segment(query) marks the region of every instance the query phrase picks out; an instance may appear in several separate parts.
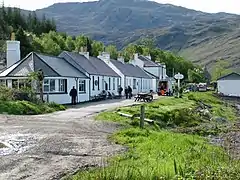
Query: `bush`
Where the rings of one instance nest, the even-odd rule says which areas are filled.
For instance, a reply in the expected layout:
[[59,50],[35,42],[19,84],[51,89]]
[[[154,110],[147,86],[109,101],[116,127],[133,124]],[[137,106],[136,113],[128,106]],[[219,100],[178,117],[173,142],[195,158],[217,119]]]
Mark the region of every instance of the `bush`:
[[49,113],[62,110],[65,110],[65,107],[61,105],[52,104],[50,105],[45,103],[37,104],[32,103],[27,101],[0,101],[0,113],[4,113],[16,115],[35,115],[40,114]]

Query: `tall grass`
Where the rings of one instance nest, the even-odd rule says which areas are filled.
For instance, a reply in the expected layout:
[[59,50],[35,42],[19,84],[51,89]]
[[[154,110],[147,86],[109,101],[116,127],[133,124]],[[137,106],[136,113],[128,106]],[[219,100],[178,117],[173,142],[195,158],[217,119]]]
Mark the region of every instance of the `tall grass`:
[[[128,151],[122,155],[113,158],[104,163],[102,168],[91,169],[80,172],[68,179],[75,180],[128,180],[155,180],[162,179],[166,180],[175,179],[197,179],[201,180],[210,179],[225,180],[240,179],[240,162],[236,160],[232,160],[224,150],[220,147],[209,144],[204,137],[196,135],[194,131],[199,134],[213,133],[217,134],[219,130],[215,122],[204,121],[200,115],[193,112],[200,101],[212,106],[211,113],[215,116],[225,117],[229,120],[237,120],[237,115],[235,109],[215,97],[210,93],[191,93],[181,99],[171,98],[162,98],[158,101],[152,103],[146,104],[146,114],[147,118],[154,119],[162,127],[175,127],[167,130],[160,129],[159,126],[154,126],[146,124],[143,130],[138,128],[139,120],[132,120],[122,117],[115,112],[105,112],[96,117],[99,120],[105,120],[117,122],[127,125],[124,129],[113,135],[110,139],[116,143],[127,147]],[[139,114],[139,106],[121,108],[118,110],[130,114]],[[172,131],[179,128],[186,130],[182,132],[192,131],[191,134],[183,134]],[[204,130],[206,124],[208,127],[211,122],[213,126],[206,130]]]
[[215,179],[225,175],[225,171],[229,171],[231,166],[231,172],[227,177],[222,179],[240,178],[240,164],[233,161],[229,161],[229,158],[224,151],[220,147],[216,147],[208,144],[205,140],[198,136],[180,134],[163,131],[159,132],[148,130],[143,130],[136,128],[130,128],[115,134],[112,138],[116,143],[128,146],[129,148],[128,152],[109,161],[108,166],[100,169],[91,170],[80,172],[71,178],[68,179],[79,180],[92,179],[130,180],[147,179],[145,180],[160,179],[204,179],[208,177],[212,179]]

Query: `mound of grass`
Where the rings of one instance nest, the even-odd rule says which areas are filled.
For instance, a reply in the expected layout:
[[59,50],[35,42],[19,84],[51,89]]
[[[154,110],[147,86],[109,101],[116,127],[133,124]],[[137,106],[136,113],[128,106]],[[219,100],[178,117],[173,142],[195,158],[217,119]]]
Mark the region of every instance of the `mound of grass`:
[[[119,179],[123,180],[154,179],[204,179],[208,178],[215,179],[240,179],[240,164],[233,161],[229,162],[229,158],[221,148],[210,145],[202,138],[198,136],[181,134],[164,131],[159,132],[150,130],[143,130],[136,128],[129,128],[115,134],[112,138],[116,143],[128,146],[129,150],[126,154],[116,157],[109,161],[108,166],[100,169],[90,170],[79,173],[69,179],[77,180],[94,179],[110,179],[115,180]],[[225,172],[229,172],[227,177]]]
[[5,147],[5,145],[1,143],[0,144],[0,149]]
[[40,114],[49,113],[57,111],[65,110],[65,107],[61,105],[59,105],[55,103],[44,103],[36,104],[26,101],[0,101],[0,113],[4,113],[16,115],[35,115]]

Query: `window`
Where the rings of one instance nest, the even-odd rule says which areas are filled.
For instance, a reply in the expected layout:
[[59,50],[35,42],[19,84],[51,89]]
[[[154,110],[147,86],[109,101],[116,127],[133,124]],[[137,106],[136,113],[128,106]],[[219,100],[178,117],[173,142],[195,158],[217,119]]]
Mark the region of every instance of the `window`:
[[136,79],[133,79],[133,89],[137,89],[137,88],[136,85],[137,87],[137,83]]
[[108,85],[110,91],[111,89],[111,78],[109,78],[109,87]]
[[66,92],[66,85],[65,87],[66,83],[66,80],[64,79],[60,79],[59,82],[58,88],[59,87],[58,91],[61,92]]
[[115,90],[115,86],[116,86],[115,82],[115,78],[113,78],[113,90]]
[[80,80],[79,83],[79,93],[86,93],[86,80]]
[[98,76],[98,90],[100,90],[100,80]]
[[119,78],[117,78],[117,86],[119,86],[120,85],[119,80]]
[[55,79],[51,79],[50,82],[50,92],[56,92],[55,82],[56,80]]
[[47,78],[45,81],[44,79],[43,87],[44,85],[43,90],[45,92],[49,92],[50,90],[49,80]]
[[92,80],[92,87],[93,85],[92,90],[95,90],[95,77],[93,75]]

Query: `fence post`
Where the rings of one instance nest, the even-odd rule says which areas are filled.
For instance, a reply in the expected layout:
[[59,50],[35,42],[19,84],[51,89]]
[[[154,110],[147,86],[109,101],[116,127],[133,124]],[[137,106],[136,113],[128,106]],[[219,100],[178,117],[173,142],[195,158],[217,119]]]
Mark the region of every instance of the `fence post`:
[[144,128],[144,124],[145,114],[145,106],[143,105],[141,105],[140,114],[141,112],[140,117],[140,128]]

